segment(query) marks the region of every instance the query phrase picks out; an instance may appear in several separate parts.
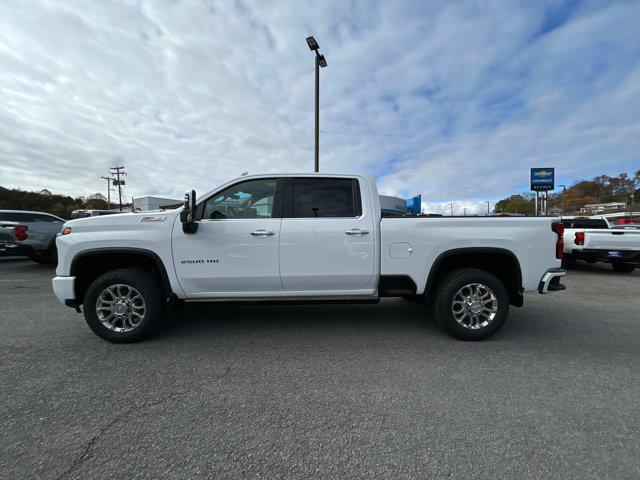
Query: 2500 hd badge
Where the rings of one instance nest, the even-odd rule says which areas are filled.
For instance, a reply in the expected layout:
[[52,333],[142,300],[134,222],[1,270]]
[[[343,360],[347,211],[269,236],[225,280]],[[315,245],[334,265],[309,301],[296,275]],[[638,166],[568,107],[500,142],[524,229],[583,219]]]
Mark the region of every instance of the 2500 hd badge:
[[182,259],[181,264],[204,264],[219,263],[219,259],[186,259],[188,260],[183,260]]

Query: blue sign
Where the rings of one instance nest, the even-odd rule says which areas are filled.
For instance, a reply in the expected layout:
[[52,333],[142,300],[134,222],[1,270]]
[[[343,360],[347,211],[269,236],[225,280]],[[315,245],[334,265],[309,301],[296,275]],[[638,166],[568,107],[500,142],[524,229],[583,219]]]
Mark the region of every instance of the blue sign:
[[419,215],[421,212],[421,195],[416,195],[418,196],[412,197],[413,198],[407,200],[407,213],[411,213],[415,215]]
[[555,178],[554,172],[554,168],[531,168],[531,191],[545,191],[554,190],[554,182]]

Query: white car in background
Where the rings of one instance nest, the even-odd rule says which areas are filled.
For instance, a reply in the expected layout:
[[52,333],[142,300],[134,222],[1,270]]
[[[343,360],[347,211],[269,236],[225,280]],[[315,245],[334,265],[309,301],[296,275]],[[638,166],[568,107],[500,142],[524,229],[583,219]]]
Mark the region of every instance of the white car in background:
[[640,265],[640,229],[632,227],[611,227],[606,218],[599,216],[591,217],[563,217],[562,221],[565,226],[563,263],[566,265],[573,261],[584,261],[590,263],[602,262],[609,263],[616,272],[629,273]]

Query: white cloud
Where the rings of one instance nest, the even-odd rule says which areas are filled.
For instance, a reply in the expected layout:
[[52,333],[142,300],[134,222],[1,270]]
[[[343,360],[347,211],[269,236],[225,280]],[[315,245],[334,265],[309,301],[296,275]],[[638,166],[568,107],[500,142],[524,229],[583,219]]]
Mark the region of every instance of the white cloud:
[[640,109],[640,38],[636,33],[640,3],[622,2],[610,5],[584,3],[569,12],[543,2],[511,3],[387,2],[226,2],[73,2],[17,1],[0,4],[0,185],[85,195],[105,188],[100,178],[113,163],[124,163],[129,173],[127,195],[155,194],[178,197],[186,189],[206,190],[242,172],[311,171],[313,163],[313,59],[303,39],[312,32],[327,55],[328,67],[322,70],[321,167],[324,171],[361,171],[378,175],[382,193],[409,195],[420,193],[434,209],[455,201],[455,208],[483,211],[483,202],[526,189],[530,166],[556,166],[560,184],[584,177],[639,168],[640,124],[636,114]]

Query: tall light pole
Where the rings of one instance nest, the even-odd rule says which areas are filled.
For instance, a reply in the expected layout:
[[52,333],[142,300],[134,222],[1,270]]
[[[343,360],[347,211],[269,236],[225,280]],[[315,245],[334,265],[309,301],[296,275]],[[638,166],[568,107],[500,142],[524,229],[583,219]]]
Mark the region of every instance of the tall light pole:
[[319,53],[319,46],[314,37],[310,36],[305,39],[311,51],[315,51],[315,143],[314,156],[315,160],[314,165],[314,171],[319,173],[319,69],[327,66],[325,57]]
[[487,216],[489,216],[490,212],[490,201],[486,201],[487,205]]
[[565,199],[566,189],[566,185],[562,184],[558,185],[558,186],[563,188],[562,197],[562,214],[564,217],[565,213]]

